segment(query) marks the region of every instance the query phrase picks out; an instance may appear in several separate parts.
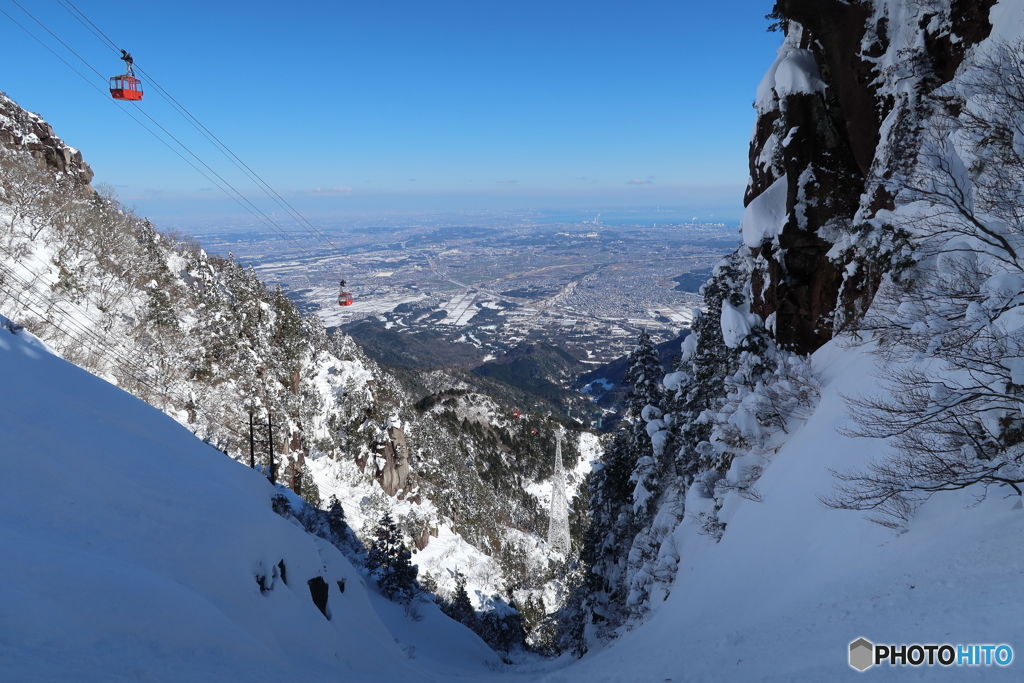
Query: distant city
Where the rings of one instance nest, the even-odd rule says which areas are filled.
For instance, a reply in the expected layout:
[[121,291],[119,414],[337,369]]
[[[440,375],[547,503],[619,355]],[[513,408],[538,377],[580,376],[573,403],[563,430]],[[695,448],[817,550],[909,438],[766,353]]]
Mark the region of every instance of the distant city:
[[[441,224],[439,220],[402,226],[325,228],[298,234],[241,226],[207,231],[191,230],[207,250],[252,264],[264,280],[281,286],[305,314],[317,314],[328,328],[343,327],[356,337],[369,326],[463,348],[460,364],[470,366],[493,359],[521,342],[544,342],[560,347],[584,363],[600,365],[628,353],[639,331],[646,328],[658,343],[672,339],[689,326],[694,308],[700,306],[699,288],[719,260],[739,245],[736,226],[707,222],[629,224],[630,216],[617,217],[618,224],[607,224],[598,214],[585,221],[543,223],[532,217],[511,215],[476,225]],[[352,306],[338,306],[339,283],[343,278],[355,300]],[[441,365],[428,357],[420,365]]]

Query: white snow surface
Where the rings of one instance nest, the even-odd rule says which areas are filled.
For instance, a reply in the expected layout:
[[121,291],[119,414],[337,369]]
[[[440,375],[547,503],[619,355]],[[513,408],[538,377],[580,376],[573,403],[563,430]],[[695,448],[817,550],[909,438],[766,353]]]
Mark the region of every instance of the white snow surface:
[[[424,604],[422,622],[409,620],[398,605],[383,600],[343,555],[270,511],[271,487],[262,477],[197,441],[185,428],[123,392],[54,357],[25,332],[15,335],[0,327],[0,451],[6,483],[0,510],[0,681],[200,681],[544,681],[548,683],[666,681],[1020,680],[1024,657],[1024,515],[1019,498],[996,488],[978,505],[975,490],[937,494],[899,533],[871,523],[859,512],[829,510],[819,502],[837,483],[831,472],[861,467],[886,451],[882,441],[848,438],[837,431],[849,425],[843,396],[878,393],[882,369],[866,347],[852,348],[837,339],[814,354],[813,365],[821,380],[821,398],[813,414],[789,433],[757,482],[760,502],[730,495],[719,517],[729,523],[720,542],[702,534],[692,515],[710,502],[687,499],[687,516],[669,538],[680,559],[677,579],[666,598],[654,602],[650,618],[607,647],[595,647],[582,659],[501,671],[494,656],[475,636]],[[875,667],[860,675],[847,665],[847,645],[860,636],[877,643],[1006,643],[1014,647],[1016,660],[1010,667]],[[787,41],[758,91],[758,110],[772,108],[779,87],[816,91],[815,74],[790,59],[796,48]],[[743,222],[743,243],[753,247],[775,237],[786,217],[765,196],[786,188],[782,177],[749,206]],[[882,73],[918,32],[908,0],[876,0],[876,11],[889,15],[893,47],[877,64]],[[1024,1],[1002,0],[992,9],[993,41],[1024,35]],[[314,607],[304,583],[317,575],[329,580],[331,622]],[[290,580],[262,596],[253,578],[284,559]],[[472,553],[445,527],[417,562],[449,546],[469,563]],[[895,94],[913,91],[916,77],[892,69],[893,84],[882,84]],[[996,279],[988,290],[993,297],[1013,289]],[[362,501],[343,500],[351,520]],[[344,578],[347,591],[339,594],[334,581]]]
[[732,305],[727,301],[723,301],[721,311],[721,327],[724,344],[730,348],[737,348],[752,330],[762,324],[760,317]]
[[825,83],[821,80],[819,70],[813,54],[810,50],[799,49],[792,51],[781,60],[775,70],[774,79],[774,89],[780,98],[795,94],[811,94],[824,91],[826,87]]
[[[883,444],[836,433],[847,422],[842,395],[877,391],[876,359],[865,351],[831,343],[814,354],[814,365],[823,382],[818,409],[775,455],[757,485],[763,501],[730,500],[729,525],[718,545],[687,517],[671,538],[681,559],[678,577],[667,599],[654,604],[651,619],[603,650],[596,647],[578,663],[561,660],[498,671],[494,656],[474,635],[424,604],[420,623],[375,593],[343,555],[270,511],[271,487],[261,476],[196,440],[187,430],[135,398],[46,352],[27,336],[0,329],[0,408],[6,489],[0,500],[0,601],[0,679],[15,681],[123,681],[420,680],[657,681],[859,681],[845,662],[848,643],[861,636],[875,642],[1004,643],[1023,648],[1024,630],[1019,618],[1024,566],[1024,512],[999,491],[973,508],[973,491],[935,497],[900,534],[871,523],[861,513],[829,510],[818,499],[836,484],[828,468],[846,470],[882,453]],[[875,668],[869,674],[880,680],[1019,678],[1016,663],[1009,667]],[[330,622],[313,606],[305,582],[320,575],[330,582]],[[285,560],[289,580],[261,596],[253,575]],[[334,589],[339,578],[347,581],[344,595]]]
[[780,48],[775,60],[766,72],[757,89],[756,96],[755,105],[759,113],[764,113],[773,109],[776,101],[774,89],[777,70],[786,57],[793,48],[787,40]]
[[775,60],[766,72],[759,84],[756,92],[755,107],[759,113],[763,114],[784,105],[784,100],[787,96],[797,94],[810,94],[824,92],[827,86],[822,79],[812,51],[800,48],[802,31],[795,22],[778,51]]
[[786,206],[788,187],[787,176],[783,175],[775,181],[763,192],[751,201],[744,211],[741,224],[741,232],[744,245],[753,248],[759,247],[763,242],[774,240],[782,231],[788,217]]
[[[459,675],[487,674],[501,662],[473,633],[442,615],[434,604],[420,604],[421,622],[407,618],[402,607],[380,597],[338,550],[274,513],[269,504],[274,490],[262,476],[197,440],[188,430],[136,398],[45,351],[28,333],[13,334],[0,326],[0,431],[6,487],[0,499],[0,604],[0,681],[337,681],[448,680]],[[319,576],[328,582],[330,621],[312,603],[307,581]],[[270,578],[273,589],[262,595],[254,576],[273,576],[277,563],[285,562],[287,583]]]
[[[634,681],[778,681],[911,680],[1020,680],[1019,662],[1006,667],[873,667],[862,675],[847,665],[847,645],[861,636],[874,643],[1007,643],[1019,652],[1024,646],[1024,628],[1018,616],[1024,603],[1024,515],[1017,498],[995,490],[981,505],[974,506],[976,490],[938,496],[927,503],[901,533],[868,522],[860,512],[828,510],[818,499],[836,486],[830,468],[842,471],[863,465],[883,452],[883,442],[850,438],[836,432],[848,423],[843,395],[878,392],[876,357],[833,341],[813,355],[814,367],[823,380],[821,400],[812,418],[794,433],[770,463],[757,484],[763,503],[737,497],[729,502],[729,524],[720,544],[699,532],[699,526],[689,515],[674,533],[674,546],[681,559],[675,584],[665,602],[654,605],[651,619],[605,650],[585,656],[577,665],[542,679],[551,683]],[[687,513],[699,507],[692,488]]]

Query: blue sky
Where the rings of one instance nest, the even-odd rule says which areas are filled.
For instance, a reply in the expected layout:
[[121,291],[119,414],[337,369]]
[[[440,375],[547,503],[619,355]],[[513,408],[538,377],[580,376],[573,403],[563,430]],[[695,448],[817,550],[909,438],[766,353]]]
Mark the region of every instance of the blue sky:
[[[521,0],[515,3],[378,1],[374,2],[124,2],[120,0],[77,0],[75,4],[179,101],[279,191],[312,216],[354,211],[671,206],[738,218],[754,113],[750,105],[761,76],[770,65],[781,36],[765,32],[772,0],[590,2]],[[80,148],[98,175],[144,213],[164,218],[238,211],[203,178],[117,109],[134,106],[108,101],[9,21],[0,15],[0,88],[26,108],[41,113],[70,144]],[[120,74],[122,62],[54,0],[18,1],[104,75]],[[246,194],[257,192],[149,87],[143,108]],[[103,81],[69,54],[9,0],[0,0],[0,6],[103,88]]]

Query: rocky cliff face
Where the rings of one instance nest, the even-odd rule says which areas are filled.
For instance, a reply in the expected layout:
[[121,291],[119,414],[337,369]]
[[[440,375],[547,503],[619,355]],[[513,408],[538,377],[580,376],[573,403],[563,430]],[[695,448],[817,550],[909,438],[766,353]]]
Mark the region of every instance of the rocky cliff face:
[[0,91],[0,145],[13,149],[28,150],[33,157],[42,161],[48,166],[56,170],[69,173],[85,183],[90,183],[93,178],[93,171],[83,160],[80,151],[68,145],[54,134],[53,128],[37,114],[25,111]]
[[990,35],[989,11],[996,0],[935,0],[907,3],[890,0],[778,0],[774,9],[786,32],[785,42],[758,90],[758,117],[750,152],[751,175],[745,199],[744,242],[755,258],[750,290],[751,310],[760,315],[780,346],[805,354],[828,342],[834,332],[863,313],[876,290],[891,239],[870,222],[883,209],[892,209],[893,193],[886,182],[914,155],[921,122],[936,104],[931,95],[953,77],[971,47]]

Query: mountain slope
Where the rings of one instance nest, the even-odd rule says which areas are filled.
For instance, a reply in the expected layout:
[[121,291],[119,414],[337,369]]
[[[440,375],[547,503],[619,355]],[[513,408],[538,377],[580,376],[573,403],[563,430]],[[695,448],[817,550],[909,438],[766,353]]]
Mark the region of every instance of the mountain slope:
[[[0,572],[4,608],[0,613],[0,656],[5,680],[59,681],[166,680],[218,681],[227,678],[251,681],[306,680],[399,680],[443,677],[445,659],[459,671],[483,670],[498,659],[475,635],[442,615],[434,604],[422,604],[423,621],[412,622],[398,608],[366,588],[362,576],[338,550],[271,511],[272,488],[265,478],[201,442],[174,421],[126,393],[50,354],[31,335],[0,329],[0,408],[5,488],[0,498],[0,544],[4,549]],[[314,605],[307,582],[320,577],[328,583],[330,621]],[[384,622],[397,621],[405,641],[399,644]],[[262,593],[255,576],[266,576],[271,589]],[[408,647],[420,644],[418,660],[411,660]],[[429,659],[433,673],[419,665]]]
[[[885,451],[883,440],[845,438],[835,430],[851,425],[842,396],[877,390],[877,359],[866,349],[850,349],[833,341],[814,354],[813,365],[822,380],[821,400],[814,413],[772,457],[757,485],[759,502],[731,492],[719,514],[728,526],[719,543],[703,532],[695,516],[711,504],[692,490],[687,500],[687,516],[664,545],[680,558],[678,572],[667,599],[653,598],[651,617],[605,649],[586,655],[576,666],[545,681],[756,681],[909,680],[1016,680],[1020,674],[1017,662],[1007,667],[876,667],[861,674],[847,665],[847,645],[861,636],[874,643],[1008,643],[1017,650],[1024,639],[1024,628],[1019,620],[1024,552],[1024,513],[1017,498],[994,492],[977,508],[974,491],[934,498],[901,533],[867,521],[861,512],[825,509],[817,496],[830,494],[836,483],[829,468],[844,470],[861,465]],[[620,662],[629,662],[630,672],[624,678]]]
[[[112,187],[91,186],[92,173],[78,152],[61,141],[39,116],[25,111],[0,92],[0,310],[52,346],[62,356],[164,411],[200,438],[239,461],[268,467],[273,453],[276,479],[313,504],[326,504],[331,494],[341,499],[358,535],[369,542],[383,514],[392,514],[408,546],[421,550],[444,529],[475,546],[468,556],[441,556],[430,570],[441,594],[450,594],[456,570],[467,575],[469,589],[487,597],[479,602],[491,605],[497,592],[542,590],[552,577],[544,544],[548,510],[531,490],[553,474],[554,422],[524,393],[487,379],[467,384],[464,371],[381,368],[340,330],[329,336],[316,316],[304,318],[281,289],[268,289],[251,269],[233,259],[208,254],[193,240],[163,233],[117,201]],[[533,549],[529,564],[498,556],[511,534]],[[563,418],[571,431],[566,447],[592,453],[597,436],[581,433],[579,423]],[[527,419],[513,419],[513,408],[520,408]]]

